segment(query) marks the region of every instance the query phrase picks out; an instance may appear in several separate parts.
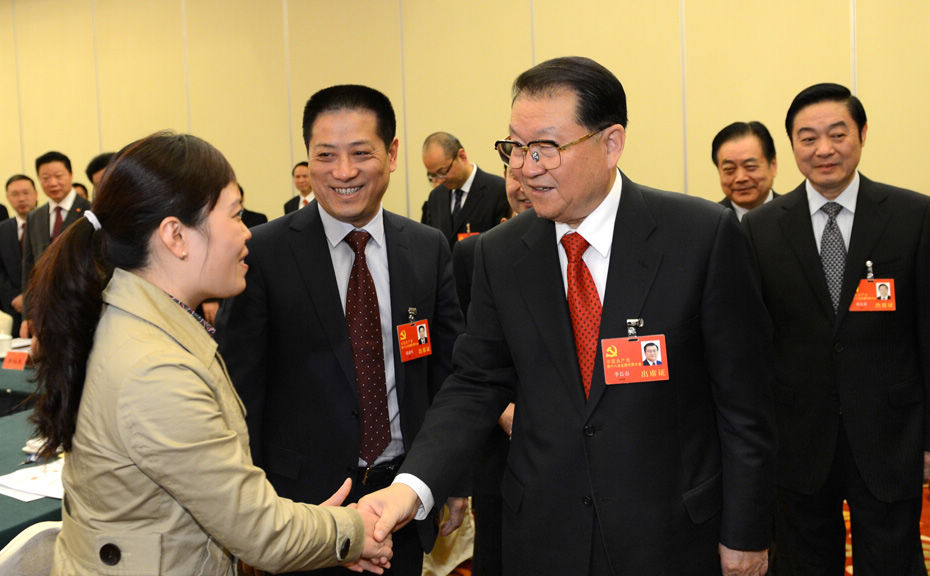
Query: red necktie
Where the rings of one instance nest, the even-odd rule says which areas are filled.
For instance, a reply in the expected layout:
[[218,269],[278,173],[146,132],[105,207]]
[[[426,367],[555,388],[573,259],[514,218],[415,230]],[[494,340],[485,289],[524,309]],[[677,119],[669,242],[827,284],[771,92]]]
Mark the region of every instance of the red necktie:
[[300,206],[302,208],[307,206],[308,202],[309,201],[305,198],[303,198]]
[[387,405],[381,326],[376,290],[365,258],[365,247],[370,237],[368,231],[354,230],[345,237],[345,242],[354,250],[355,258],[351,271],[347,293],[346,316],[349,339],[352,350],[361,411],[361,448],[360,457],[369,465],[373,465],[377,457],[384,451],[390,440],[389,419]]
[[595,284],[588,268],[581,258],[590,244],[578,233],[570,233],[563,236],[561,242],[568,258],[567,273],[567,281],[568,287],[567,296],[577,355],[586,398],[589,397],[597,346],[602,307]]
[[52,234],[52,241],[60,234],[62,227],[62,210],[61,206],[56,206],[55,211],[55,217]]

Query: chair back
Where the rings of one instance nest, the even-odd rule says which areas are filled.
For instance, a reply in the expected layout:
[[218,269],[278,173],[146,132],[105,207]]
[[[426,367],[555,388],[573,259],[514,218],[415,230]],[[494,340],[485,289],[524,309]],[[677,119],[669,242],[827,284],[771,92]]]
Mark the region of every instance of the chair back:
[[20,533],[0,551],[0,574],[5,575],[30,576],[48,576],[51,572],[55,543],[57,536],[61,529],[62,522],[47,521],[38,523],[28,527]]

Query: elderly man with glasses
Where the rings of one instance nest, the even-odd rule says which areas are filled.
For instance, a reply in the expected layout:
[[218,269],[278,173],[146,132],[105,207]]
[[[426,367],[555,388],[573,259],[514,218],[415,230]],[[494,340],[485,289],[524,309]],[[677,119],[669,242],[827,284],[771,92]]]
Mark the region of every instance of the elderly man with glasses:
[[[358,503],[381,515],[374,537],[427,512],[448,493],[509,401],[515,404],[510,450],[501,486],[503,501],[502,561],[504,574],[563,575],[764,575],[772,522],[775,438],[773,428],[771,327],[753,277],[747,242],[732,211],[705,200],[637,185],[617,168],[626,140],[626,100],[622,85],[609,70],[587,58],[560,58],[539,64],[516,78],[508,137],[496,145],[534,206],[531,210],[478,237],[467,329],[457,340],[453,354],[454,373],[444,382],[393,485]],[[662,350],[662,365],[642,366],[641,345],[655,340]]]
[[469,161],[465,150],[455,136],[445,132],[435,132],[427,137],[423,145],[423,159],[429,182],[435,186],[423,208],[422,222],[442,231],[451,246],[468,234],[484,232],[498,224],[510,214],[510,209],[506,196],[504,180],[498,176],[486,173]]

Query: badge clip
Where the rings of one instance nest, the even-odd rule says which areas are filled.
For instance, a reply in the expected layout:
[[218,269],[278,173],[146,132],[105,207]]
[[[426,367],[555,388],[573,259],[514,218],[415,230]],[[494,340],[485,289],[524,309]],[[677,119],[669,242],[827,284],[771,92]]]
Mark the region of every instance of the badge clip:
[[413,307],[408,307],[407,311],[408,313],[409,322],[413,323],[414,321],[415,323],[415,318],[417,313],[417,309]]
[[873,280],[874,278],[873,262],[871,260],[867,260],[865,263],[867,271],[866,275],[866,279],[869,280]]
[[626,322],[627,327],[628,337],[634,338],[637,337],[637,328],[642,328],[644,324],[643,318],[636,318],[634,319],[627,319]]

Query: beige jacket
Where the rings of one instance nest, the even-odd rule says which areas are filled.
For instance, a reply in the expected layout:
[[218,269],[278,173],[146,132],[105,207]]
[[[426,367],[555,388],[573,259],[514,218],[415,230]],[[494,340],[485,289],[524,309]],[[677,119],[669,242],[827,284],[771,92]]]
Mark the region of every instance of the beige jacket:
[[66,458],[64,472],[63,526],[55,548],[53,575],[121,574],[144,575],[235,575],[236,556],[252,566],[275,572],[317,568],[359,558],[364,534],[361,517],[352,509],[303,505],[277,496],[262,470],[252,465],[243,407],[230,381],[214,341],[197,320],[156,287],[136,275],[117,269],[104,294],[104,306],[89,361],[72,449]]

